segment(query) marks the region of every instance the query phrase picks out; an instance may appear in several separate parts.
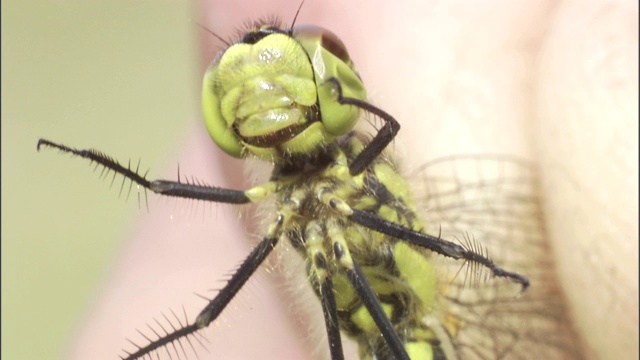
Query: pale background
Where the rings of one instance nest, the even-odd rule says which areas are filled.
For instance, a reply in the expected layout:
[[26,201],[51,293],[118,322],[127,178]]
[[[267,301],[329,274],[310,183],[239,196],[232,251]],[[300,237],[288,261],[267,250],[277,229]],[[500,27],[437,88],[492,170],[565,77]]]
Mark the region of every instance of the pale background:
[[42,137],[74,146],[99,148],[123,160],[141,158],[145,167],[175,169],[175,149],[183,139],[189,126],[197,121],[199,84],[196,27],[192,19],[193,4],[186,1],[77,1],[11,0],[2,2],[2,355],[5,359],[59,359],[70,343],[74,332],[89,309],[107,275],[107,270],[138,212],[135,191],[128,201],[118,199],[119,181],[109,190],[109,181],[101,181],[86,163],[52,151],[36,152],[36,141]]

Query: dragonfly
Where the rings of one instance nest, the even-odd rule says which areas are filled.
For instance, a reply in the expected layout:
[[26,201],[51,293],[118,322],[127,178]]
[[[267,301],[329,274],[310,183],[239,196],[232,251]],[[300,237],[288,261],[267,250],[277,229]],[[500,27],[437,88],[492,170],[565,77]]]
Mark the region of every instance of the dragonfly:
[[[204,76],[202,98],[205,123],[212,140],[226,153],[237,158],[256,158],[274,165],[268,181],[246,190],[229,189],[178,180],[150,180],[137,170],[93,149],[83,150],[41,138],[37,148],[51,148],[84,158],[124,177],[133,183],[158,195],[230,204],[255,204],[273,200],[274,210],[264,236],[219,291],[193,320],[157,329],[144,336],[146,343],[126,352],[125,360],[150,358],[163,349],[172,348],[178,356],[194,346],[200,331],[213,323],[278,245],[286,241],[304,261],[303,272],[322,307],[328,353],[333,360],[344,359],[343,336],[357,342],[360,359],[415,359],[580,358],[558,290],[552,286],[552,264],[539,262],[547,252],[539,226],[540,219],[532,167],[522,161],[504,156],[482,157],[458,157],[427,164],[406,177],[402,176],[388,148],[400,130],[399,120],[367,100],[366,89],[343,42],[329,30],[315,26],[293,25],[285,28],[275,20],[256,22],[216,57]],[[382,125],[373,136],[356,128],[364,115],[381,120]],[[537,256],[516,252],[526,244]]]

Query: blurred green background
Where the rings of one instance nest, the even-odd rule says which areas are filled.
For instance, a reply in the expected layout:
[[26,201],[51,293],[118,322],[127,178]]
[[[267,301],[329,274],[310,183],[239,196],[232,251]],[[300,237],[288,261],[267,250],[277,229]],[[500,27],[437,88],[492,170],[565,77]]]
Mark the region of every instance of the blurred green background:
[[[143,160],[144,167],[162,167],[162,159],[174,153],[192,123],[198,120],[200,78],[197,57],[197,27],[193,18],[194,4],[187,1],[132,0],[128,1],[44,0],[27,1],[11,0],[2,2],[2,355],[5,359],[60,359],[103,279],[133,215],[139,211],[135,191],[129,201],[118,199],[119,181],[109,191],[109,181],[99,181],[84,161],[72,160],[53,151],[36,152],[37,139],[42,137],[78,147],[96,147],[120,159]],[[88,209],[101,207],[100,217],[86,216]]]

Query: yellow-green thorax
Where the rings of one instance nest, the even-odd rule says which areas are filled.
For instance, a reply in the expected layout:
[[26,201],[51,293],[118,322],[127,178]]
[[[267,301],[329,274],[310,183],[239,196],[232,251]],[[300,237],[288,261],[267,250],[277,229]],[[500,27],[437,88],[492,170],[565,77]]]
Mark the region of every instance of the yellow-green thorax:
[[312,153],[332,142],[352,129],[359,118],[358,108],[338,104],[335,84],[326,80],[338,79],[344,96],[365,100],[366,92],[342,43],[332,34],[326,30],[315,27],[298,27],[285,31],[275,27],[266,25],[249,32],[239,41],[230,46],[218,56],[210,66],[203,80],[203,109],[206,125],[213,140],[226,152],[235,157],[242,157],[252,154],[265,159],[277,162],[292,156]]
[[[434,311],[437,291],[437,276],[428,250],[419,249],[399,240],[346,221],[326,207],[319,199],[322,195],[343,199],[350,207],[375,213],[388,220],[417,230],[424,228],[416,213],[408,186],[405,181],[397,172],[393,163],[384,157],[379,157],[362,174],[351,176],[347,168],[348,158],[352,158],[362,150],[366,141],[363,136],[354,132],[338,139],[334,148],[328,151],[326,161],[316,163],[314,167],[307,164],[303,173],[276,166],[272,178],[279,184],[278,205],[295,198],[300,207],[286,234],[290,241],[303,257],[308,257],[310,244],[309,227],[314,225],[324,248],[322,252],[328,255],[329,270],[332,274],[341,331],[358,342],[361,359],[387,359],[390,355],[378,328],[360,298],[331,255],[333,251],[330,243],[338,238],[343,238],[354,261],[359,264],[365,276],[380,300],[382,306],[412,359],[433,359],[435,354],[441,354],[436,336],[424,323],[424,318]],[[318,280],[313,277],[316,270],[312,261],[307,270],[313,287],[319,297]]]

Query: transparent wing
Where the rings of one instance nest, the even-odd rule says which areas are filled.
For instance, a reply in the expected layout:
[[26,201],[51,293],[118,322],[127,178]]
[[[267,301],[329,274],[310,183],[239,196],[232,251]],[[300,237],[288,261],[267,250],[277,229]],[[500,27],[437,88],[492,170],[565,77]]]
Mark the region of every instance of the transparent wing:
[[519,286],[497,279],[485,279],[486,272],[472,265],[442,259],[442,290],[437,314],[434,320],[441,326],[444,341],[457,355],[458,359],[572,359],[581,357],[574,332],[554,273],[553,258],[547,243],[543,226],[534,167],[526,162],[503,156],[469,156],[444,158],[424,165],[409,175],[418,205],[430,233],[436,233],[440,230],[443,238],[453,240],[490,256],[498,266],[528,277],[532,286],[518,299]]

